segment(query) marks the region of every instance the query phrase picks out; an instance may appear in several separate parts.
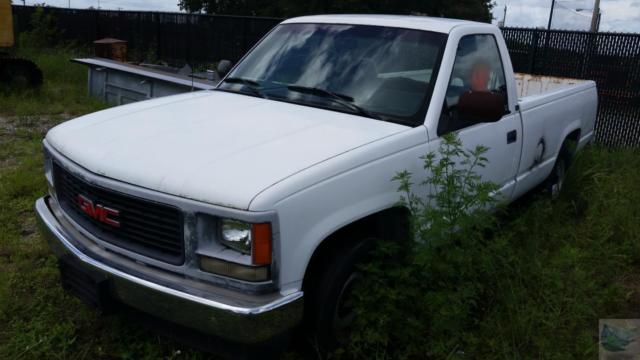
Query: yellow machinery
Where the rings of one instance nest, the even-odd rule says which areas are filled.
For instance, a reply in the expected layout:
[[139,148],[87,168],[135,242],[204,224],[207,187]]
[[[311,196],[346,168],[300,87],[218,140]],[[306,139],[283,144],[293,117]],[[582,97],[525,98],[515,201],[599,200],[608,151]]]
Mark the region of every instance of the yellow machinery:
[[15,87],[37,87],[41,85],[43,78],[41,70],[31,61],[14,57],[9,54],[1,51],[5,49],[13,48],[15,41],[13,27],[13,22],[11,0],[0,0],[0,86],[8,87],[10,91]]
[[0,0],[0,48],[8,48],[14,45],[13,27],[12,14],[10,0]]

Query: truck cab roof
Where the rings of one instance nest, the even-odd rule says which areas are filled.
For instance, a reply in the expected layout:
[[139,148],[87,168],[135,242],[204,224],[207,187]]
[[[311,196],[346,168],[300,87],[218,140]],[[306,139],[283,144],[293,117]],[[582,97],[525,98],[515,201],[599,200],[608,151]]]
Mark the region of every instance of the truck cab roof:
[[466,25],[481,26],[485,26],[489,28],[494,28],[494,25],[478,22],[464,20],[434,17],[407,15],[375,15],[373,14],[359,15],[343,14],[345,15],[315,15],[292,18],[284,21],[283,24],[292,23],[316,23],[339,24],[369,25],[376,26],[382,26],[413,29],[443,33],[449,33],[453,28]]

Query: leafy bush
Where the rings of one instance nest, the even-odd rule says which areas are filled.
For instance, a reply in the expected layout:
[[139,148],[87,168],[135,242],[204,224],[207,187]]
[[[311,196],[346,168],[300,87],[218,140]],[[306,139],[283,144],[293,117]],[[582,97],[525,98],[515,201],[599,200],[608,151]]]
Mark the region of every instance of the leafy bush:
[[477,320],[476,314],[481,313],[491,298],[490,279],[500,258],[495,255],[501,252],[505,244],[487,239],[484,233],[495,225],[495,216],[487,209],[497,204],[493,195],[497,189],[496,185],[483,181],[475,170],[486,165],[487,160],[483,155],[488,149],[480,146],[467,151],[453,134],[444,138],[438,153],[429,153],[422,158],[427,176],[418,184],[427,188],[427,197],[423,198],[412,192],[413,175],[405,171],[398,174],[394,180],[399,182],[399,190],[402,194],[402,203],[411,210],[412,218],[413,239],[403,244],[379,243],[374,256],[374,260],[363,268],[364,278],[356,295],[356,330],[349,345],[349,354],[364,358],[401,358],[444,357],[463,352],[466,343],[473,342],[473,335],[467,331]]
[[[363,279],[356,294],[355,304],[357,315],[352,339],[338,355],[361,359],[455,358],[470,359],[581,359],[598,357],[598,320],[605,318],[640,318],[640,192],[637,187],[640,176],[640,151],[633,149],[610,150],[598,147],[584,150],[574,161],[560,198],[554,201],[533,192],[494,216],[481,209],[494,201],[487,198],[493,187],[480,181],[472,169],[485,163],[480,150],[464,151],[456,138],[447,138],[438,153],[425,156],[425,186],[440,188],[441,197],[431,195],[423,200],[410,193],[411,174],[402,173],[397,176],[406,206],[413,208],[415,239],[404,244],[379,243],[371,262],[363,267]],[[454,158],[460,158],[458,165],[467,171],[453,171]],[[460,211],[467,202],[476,210],[469,213]],[[463,187],[468,180],[474,185]]]
[[45,11],[45,6],[38,6],[34,13],[32,14],[30,22],[31,30],[24,32],[20,34],[18,43],[20,47],[36,49],[52,48],[59,44],[63,33],[57,26],[57,21],[52,13]]

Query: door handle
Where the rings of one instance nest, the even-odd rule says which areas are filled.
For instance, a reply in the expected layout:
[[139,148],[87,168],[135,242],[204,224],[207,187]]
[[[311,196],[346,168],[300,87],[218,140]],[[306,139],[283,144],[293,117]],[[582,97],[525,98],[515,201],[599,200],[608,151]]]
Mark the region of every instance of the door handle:
[[509,144],[513,143],[517,141],[517,130],[512,130],[507,133],[507,144]]

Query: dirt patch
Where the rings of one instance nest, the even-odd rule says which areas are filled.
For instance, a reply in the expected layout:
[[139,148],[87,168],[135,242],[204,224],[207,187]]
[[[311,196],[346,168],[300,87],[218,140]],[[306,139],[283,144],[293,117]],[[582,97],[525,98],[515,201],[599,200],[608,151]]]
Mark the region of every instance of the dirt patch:
[[32,133],[40,133],[44,134],[52,127],[71,118],[71,115],[50,115],[28,116],[20,116],[4,117],[0,116],[0,140],[7,137],[10,137],[16,134],[19,129],[26,130]]
[[30,141],[35,139],[40,140],[46,135],[47,131],[56,125],[72,117],[68,115],[43,115],[41,116],[0,116],[0,169],[4,169],[16,165],[16,158],[19,153],[20,142],[26,141]]
[[11,134],[15,133],[15,126],[11,125],[10,121],[7,118],[0,116],[0,141],[4,140],[4,139],[9,137]]

